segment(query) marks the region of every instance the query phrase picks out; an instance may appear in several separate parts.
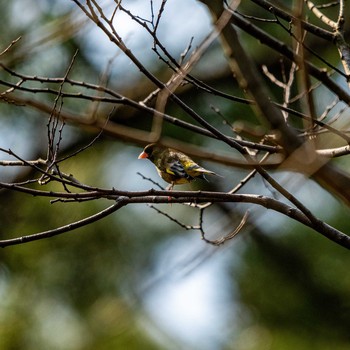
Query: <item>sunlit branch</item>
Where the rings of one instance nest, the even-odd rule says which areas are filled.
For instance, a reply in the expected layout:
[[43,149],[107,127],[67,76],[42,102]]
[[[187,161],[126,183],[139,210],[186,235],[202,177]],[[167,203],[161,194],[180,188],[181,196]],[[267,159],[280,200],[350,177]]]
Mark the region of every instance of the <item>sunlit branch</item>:
[[249,215],[249,211],[246,211],[240,222],[232,231],[225,235],[215,240],[210,240],[205,237],[204,231],[201,230],[202,238],[205,242],[211,244],[215,246],[219,246],[236,237],[242,230],[247,222]]
[[43,159],[39,159],[35,160],[31,160],[23,161],[16,160],[18,161],[8,160],[0,160],[0,166],[15,166],[13,167],[19,166],[24,167],[22,166],[37,165],[46,165],[47,163],[47,161]]
[[339,0],[339,9],[338,18],[336,22],[332,20],[322,13],[315,5],[312,1],[308,0],[304,0],[310,10],[319,19],[327,25],[333,29],[334,35],[334,41],[336,44],[340,54],[341,61],[343,65],[349,86],[350,86],[350,46],[346,42],[344,38],[344,25],[345,21],[344,14],[344,7],[345,5],[343,0]]
[[317,8],[313,2],[308,0],[304,0],[304,1],[307,5],[310,11],[312,11],[315,16],[327,25],[331,27],[334,31],[337,27],[337,23],[332,20],[325,15]]

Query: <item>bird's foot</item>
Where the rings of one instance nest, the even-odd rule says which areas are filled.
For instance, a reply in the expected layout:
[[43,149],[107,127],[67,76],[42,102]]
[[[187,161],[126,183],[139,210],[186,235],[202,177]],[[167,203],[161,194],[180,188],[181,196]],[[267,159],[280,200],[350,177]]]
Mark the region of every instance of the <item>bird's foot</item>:
[[[168,191],[172,191],[173,187],[174,187],[174,183],[172,183],[168,186],[167,186],[166,190]],[[171,202],[172,198],[171,196],[168,196],[168,201]]]

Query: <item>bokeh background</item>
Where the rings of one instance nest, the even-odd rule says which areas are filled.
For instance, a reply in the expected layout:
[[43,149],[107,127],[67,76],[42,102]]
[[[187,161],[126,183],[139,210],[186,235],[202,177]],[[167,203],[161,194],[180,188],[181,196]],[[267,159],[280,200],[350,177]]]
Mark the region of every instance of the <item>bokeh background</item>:
[[[7,248],[0,250],[0,348],[34,350],[187,349],[200,350],[231,349],[240,350],[295,349],[344,350],[350,348],[350,299],[349,252],[308,229],[287,219],[261,209],[252,208],[252,221],[235,239],[220,247],[211,246],[202,241],[198,232],[185,230],[145,205],[128,207],[92,225],[49,239]],[[151,91],[151,86],[126,57],[94,27],[72,1],[15,0],[0,2],[0,41],[2,50],[15,38],[22,37],[9,53],[1,58],[3,63],[24,74],[54,77],[63,76],[75,51],[79,50],[72,72],[73,79],[97,84],[108,70],[108,86],[136,99]],[[62,165],[62,170],[73,175],[82,182],[94,186],[132,190],[146,190],[154,185],[138,176],[137,171],[156,180],[158,175],[150,163],[136,159],[143,146],[108,136],[101,136],[94,145]],[[38,198],[1,189],[0,235],[2,239],[48,230],[75,221],[99,211],[108,205],[106,200],[77,203],[50,203],[47,198]],[[0,102],[0,147],[13,150],[25,159],[45,158],[47,143],[47,115],[37,110]],[[211,19],[205,7],[195,0],[178,0],[167,3],[159,32],[160,39],[175,57],[179,57],[193,38],[194,48],[211,30]],[[300,181],[295,193],[321,217],[345,232],[349,232],[349,210],[311,181]],[[166,67],[152,51],[152,38],[126,15],[117,15],[116,19],[119,32],[133,51],[151,71],[166,75]],[[238,93],[218,43],[214,43],[195,71],[199,78],[233,94]],[[217,100],[198,91],[184,89],[181,97],[218,124],[212,105],[231,116],[242,114],[252,118],[248,107]],[[66,125],[63,133],[62,154],[67,154],[89,143],[96,135],[96,130],[76,125]],[[227,209],[218,207],[208,211],[205,216],[207,232],[218,234],[238,222],[227,216]],[[241,179],[244,171],[201,161],[205,165],[224,176],[211,185],[226,190]],[[148,129],[149,121],[142,119],[138,112],[118,105],[112,118],[120,124]],[[168,136],[218,150],[221,146],[172,126],[163,131]],[[280,58],[247,38],[245,45],[254,45],[254,57],[277,71]],[[180,205],[172,205],[161,209],[189,224],[196,224],[198,213]],[[27,169],[1,167],[0,181],[22,181],[35,176]],[[132,12],[144,18],[151,18],[150,1],[133,0],[123,2]],[[93,107],[89,101],[66,99],[63,107],[84,114]],[[272,194],[263,182],[258,179],[247,191]],[[244,8],[258,16],[260,10],[247,1]],[[53,104],[54,96],[40,95],[39,100]],[[321,89],[319,97],[320,109],[328,102]],[[332,54],[325,45],[321,53],[330,59]],[[169,113],[182,113],[170,104]],[[107,114],[111,107],[102,108],[100,112]],[[241,217],[242,209],[237,205],[237,215]],[[9,78],[2,71],[1,79]]]

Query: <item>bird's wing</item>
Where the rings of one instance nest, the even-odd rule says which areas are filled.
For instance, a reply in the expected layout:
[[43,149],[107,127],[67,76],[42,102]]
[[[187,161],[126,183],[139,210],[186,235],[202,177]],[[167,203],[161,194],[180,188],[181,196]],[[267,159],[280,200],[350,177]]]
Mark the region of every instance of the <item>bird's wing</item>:
[[180,160],[174,158],[167,162],[166,167],[166,172],[177,177],[181,178],[192,179],[192,178],[186,171],[183,165]]

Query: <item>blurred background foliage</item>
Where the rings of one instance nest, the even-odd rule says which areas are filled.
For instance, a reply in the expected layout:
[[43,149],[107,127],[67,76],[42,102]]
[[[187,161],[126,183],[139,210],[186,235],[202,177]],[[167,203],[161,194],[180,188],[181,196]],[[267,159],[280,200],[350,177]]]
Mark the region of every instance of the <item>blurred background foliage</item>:
[[[219,248],[206,245],[195,231],[186,231],[145,205],[126,208],[103,220],[78,230],[45,240],[0,250],[0,348],[33,350],[132,349],[234,349],[242,350],[293,349],[345,350],[350,348],[350,279],[348,271],[350,257],[347,251],[305,228],[260,209],[255,211],[255,226],[249,226],[234,240]],[[71,77],[83,81],[97,83],[106,70],[107,61],[113,58],[108,85],[136,99],[146,96],[153,88],[137,71],[87,20],[71,1],[0,1],[0,33],[2,49],[19,36],[23,37],[6,56],[1,57],[3,63],[24,74],[54,77],[63,75],[75,51],[79,49]],[[62,164],[62,170],[72,174],[82,182],[94,186],[135,190],[149,189],[152,185],[137,175],[138,171],[157,180],[154,168],[136,159],[142,147],[108,137],[101,137],[91,148]],[[82,203],[50,203],[47,198],[37,198],[1,189],[0,237],[4,239],[47,230],[70,223],[97,212],[108,205],[105,200]],[[45,157],[47,138],[47,115],[37,110],[0,103],[1,147],[12,149],[26,159]],[[177,58],[185,49],[193,35],[196,45],[210,29],[210,18],[204,7],[194,0],[173,2],[165,12],[162,27],[164,42]],[[251,111],[247,106],[227,102],[187,87],[181,90],[181,97],[201,114],[205,114],[218,127],[227,130],[228,126],[218,119],[211,106],[218,107],[232,122],[238,114],[242,119],[255,121]],[[195,71],[199,77],[209,84],[234,94],[240,94],[223,59],[220,46],[214,45]],[[314,184],[311,191],[298,191],[301,198],[312,203],[317,214],[325,217],[344,232],[349,232],[349,211]],[[131,38],[127,41],[148,67],[159,75],[169,74],[154,54],[142,31],[131,23],[121,21],[122,31]],[[89,143],[96,135],[94,130],[76,125],[64,127],[63,156]],[[228,213],[232,206],[212,209],[205,218],[210,231],[219,232],[236,223]],[[247,47],[254,45],[254,57],[279,75],[280,58],[242,33]],[[122,124],[147,128],[151,123],[137,111],[118,105],[112,119]],[[171,125],[165,128],[165,134],[179,140],[190,140],[197,144],[204,144],[207,140]],[[183,206],[174,205],[162,209],[188,223],[196,224],[196,213]],[[32,176],[26,169],[2,168],[1,181],[22,181]],[[222,189],[228,186],[224,181],[238,181],[243,171],[216,167],[225,178],[212,185]],[[66,99],[63,107],[85,115],[92,107],[89,101]],[[126,5],[143,17],[150,14],[149,1],[124,1]],[[264,12],[246,0],[241,9],[256,16],[266,16]],[[167,112],[187,119],[177,107],[170,104]],[[54,97],[42,94],[39,100],[52,105]],[[325,44],[321,54],[328,59],[331,52]],[[100,106],[101,113],[108,114],[112,106]],[[311,194],[321,199],[315,203],[310,200]],[[282,40],[286,40],[288,33],[279,33]],[[257,180],[256,186],[261,190],[263,183]],[[280,30],[267,25],[266,30]],[[221,147],[212,142],[207,147]]]

